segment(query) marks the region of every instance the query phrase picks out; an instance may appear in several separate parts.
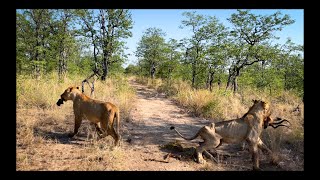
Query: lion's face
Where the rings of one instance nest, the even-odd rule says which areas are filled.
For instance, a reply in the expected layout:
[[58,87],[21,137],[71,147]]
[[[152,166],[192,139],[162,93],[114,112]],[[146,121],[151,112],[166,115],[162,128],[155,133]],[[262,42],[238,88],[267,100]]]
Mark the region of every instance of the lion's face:
[[262,117],[263,115],[263,127],[266,128],[268,127],[270,123],[274,123],[273,122],[272,118],[270,118],[271,112],[270,104],[267,102],[259,100],[251,100],[255,103],[254,104],[250,109],[250,111],[256,111],[258,109],[263,110],[262,113],[263,111]]
[[281,118],[277,117],[278,118],[271,118],[270,115],[271,117],[271,112],[269,103],[263,102],[262,102],[263,103],[262,105],[264,109],[263,127],[265,129],[269,126],[274,127],[272,128],[276,128],[280,126],[285,126],[289,128],[290,127],[281,123],[285,122],[288,122],[289,124],[291,123],[287,120],[285,120]]
[[269,103],[261,100],[252,100],[254,104],[253,105],[250,109],[249,111],[255,111],[257,109],[263,108],[264,112],[264,114],[266,117],[270,115],[271,114],[270,105]]
[[73,99],[74,95],[75,92],[79,92],[79,87],[71,86],[69,87],[68,87],[60,97],[61,97],[57,102],[56,104],[59,106],[62,104],[63,104],[64,101],[71,100]]

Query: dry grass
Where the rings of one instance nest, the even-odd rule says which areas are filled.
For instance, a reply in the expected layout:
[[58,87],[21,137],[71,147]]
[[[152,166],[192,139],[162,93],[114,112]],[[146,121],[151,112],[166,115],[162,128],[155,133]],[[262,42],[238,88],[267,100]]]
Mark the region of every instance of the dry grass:
[[[60,96],[66,88],[72,85],[76,85],[80,87],[82,81],[86,77],[81,77],[65,78],[63,82],[58,83],[58,79],[55,75],[51,74],[39,80],[32,79],[28,76],[17,76],[17,108],[40,108],[50,110],[56,109],[56,103]],[[99,100],[111,102],[118,106],[120,109],[122,117],[125,120],[130,119],[130,112],[133,107],[133,104],[135,96],[135,90],[129,86],[127,79],[125,77],[117,76],[112,78],[108,78],[105,82],[96,81],[95,86],[95,91],[94,98]],[[85,94],[90,95],[89,87],[85,83]]]
[[163,83],[161,79],[153,79],[141,76],[139,77],[137,77],[135,78],[137,82],[147,86],[148,88],[152,88],[158,90],[158,89]]
[[[62,82],[58,82],[57,76],[49,75],[37,81],[26,76],[17,76],[17,94],[16,145],[16,170],[122,170],[125,166],[125,153],[123,148],[113,148],[113,140],[110,136],[96,142],[94,129],[85,119],[79,130],[78,139],[74,140],[67,139],[67,134],[73,130],[74,118],[71,101],[63,104],[65,105],[59,107],[55,104],[66,87],[73,85],[81,85],[81,81],[86,77],[77,77],[67,78]],[[240,117],[245,113],[252,104],[252,99],[265,99],[272,103],[272,116],[287,119],[292,123],[290,130],[284,127],[274,129],[270,127],[263,131],[262,137],[264,142],[272,149],[274,158],[291,170],[304,170],[304,103],[290,92],[285,92],[270,96],[266,93],[251,89],[242,90],[239,94],[234,94],[230,91],[214,87],[212,92],[205,90],[194,90],[184,81],[174,81],[170,84],[157,79],[153,81],[147,78],[136,78],[141,82],[169,95],[178,103],[186,108],[194,115],[217,120],[225,120]],[[135,92],[128,84],[127,78],[117,76],[104,82],[95,82],[95,98],[106,101],[110,101],[119,106],[122,120],[130,120],[130,114],[135,102]],[[202,168],[204,170],[212,170],[212,166]],[[87,85],[85,93],[90,93]],[[299,111],[296,110],[299,104]]]
[[[79,130],[78,139],[71,140],[67,137],[67,133],[73,131],[74,121],[72,102],[66,102],[61,107],[56,106],[56,103],[62,93],[68,86],[73,85],[81,86],[81,82],[85,77],[79,77],[67,78],[62,82],[59,83],[57,77],[52,74],[39,80],[34,80],[27,76],[17,76],[17,81],[16,140],[16,164],[17,170],[122,170],[124,149],[120,148],[113,148],[113,139],[109,136],[106,138],[97,141],[95,131],[91,124],[87,120],[83,120],[82,124]],[[130,120],[130,113],[133,108],[135,99],[135,92],[129,85],[127,80],[123,77],[117,77],[115,78],[110,78],[105,82],[96,81],[95,86],[95,99],[109,101],[117,105],[120,109],[121,120]],[[88,86],[85,86],[86,93],[90,93]]]

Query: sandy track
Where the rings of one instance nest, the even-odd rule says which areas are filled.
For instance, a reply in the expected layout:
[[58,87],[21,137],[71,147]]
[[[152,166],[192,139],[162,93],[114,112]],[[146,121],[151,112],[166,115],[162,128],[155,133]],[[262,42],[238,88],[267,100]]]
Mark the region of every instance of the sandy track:
[[123,147],[129,149],[131,154],[127,157],[128,163],[127,170],[194,170],[201,169],[203,165],[199,165],[192,161],[191,159],[183,161],[175,158],[169,158],[164,161],[164,156],[171,152],[161,147],[169,143],[178,140],[187,147],[195,146],[197,144],[190,142],[185,142],[178,137],[177,136],[174,131],[170,130],[170,126],[175,126],[184,134],[193,134],[203,125],[208,123],[208,120],[200,118],[195,118],[191,117],[180,108],[172,101],[165,98],[163,94],[156,93],[155,91],[133,81],[129,82],[137,91],[137,99],[135,103],[135,108],[132,113],[132,119],[130,122],[124,123],[124,129],[122,137],[124,142]]

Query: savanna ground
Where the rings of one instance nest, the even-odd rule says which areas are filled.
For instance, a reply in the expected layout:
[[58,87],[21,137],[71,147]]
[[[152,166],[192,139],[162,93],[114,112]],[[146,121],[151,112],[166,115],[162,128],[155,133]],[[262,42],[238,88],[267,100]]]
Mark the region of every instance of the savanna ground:
[[[193,153],[200,140],[186,141],[180,138],[174,131],[170,130],[170,126],[175,126],[183,135],[190,136],[196,133],[199,128],[219,118],[204,118],[206,114],[220,112],[219,117],[224,117],[220,120],[238,117],[246,112],[251,103],[247,102],[247,106],[241,105],[239,98],[233,101],[233,106],[226,100],[221,100],[219,107],[214,103],[208,106],[215,110],[211,112],[199,105],[190,105],[191,98],[198,98],[198,102],[204,102],[208,99],[206,95],[195,96],[192,92],[179,92],[172,98],[167,98],[167,94],[162,92],[160,88],[151,85],[146,80],[128,79],[119,77],[103,83],[97,81],[95,98],[112,102],[120,107],[121,115],[121,127],[120,132],[122,136],[121,147],[113,147],[113,139],[109,136],[97,142],[94,129],[87,120],[83,120],[77,136],[69,139],[66,135],[74,129],[74,117],[72,107],[72,102],[68,102],[59,107],[55,103],[65,88],[72,84],[79,83],[81,78],[74,80],[68,79],[58,85],[45,80],[35,83],[31,79],[17,78],[18,87],[17,92],[17,104],[16,165],[16,170],[20,171],[37,170],[69,170],[142,171],[199,171],[203,170],[210,171],[246,171],[252,169],[251,156],[246,148],[242,149],[241,144],[229,145],[225,144],[218,148],[220,164],[217,164],[206,158],[207,164],[197,164],[194,160]],[[276,171],[280,170],[287,171],[304,171],[303,128],[301,124],[303,120],[303,106],[298,113],[289,109],[297,105],[295,103],[283,105],[278,103],[277,109],[273,112],[281,117],[285,116],[289,119],[296,119],[292,122],[294,129],[288,129],[281,127],[276,129],[268,128],[263,134],[263,138],[268,146],[279,156],[280,162],[277,166],[270,164],[270,159],[261,153],[260,166],[263,170]],[[31,93],[37,90],[42,93],[35,95]],[[188,97],[190,100],[183,100],[182,96]]]

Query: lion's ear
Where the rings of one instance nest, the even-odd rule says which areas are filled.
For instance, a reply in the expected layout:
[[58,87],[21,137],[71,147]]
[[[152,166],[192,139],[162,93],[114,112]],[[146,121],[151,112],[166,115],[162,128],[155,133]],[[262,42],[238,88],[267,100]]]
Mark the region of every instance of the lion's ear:
[[259,101],[255,99],[252,99],[252,100],[253,103],[257,103]]

